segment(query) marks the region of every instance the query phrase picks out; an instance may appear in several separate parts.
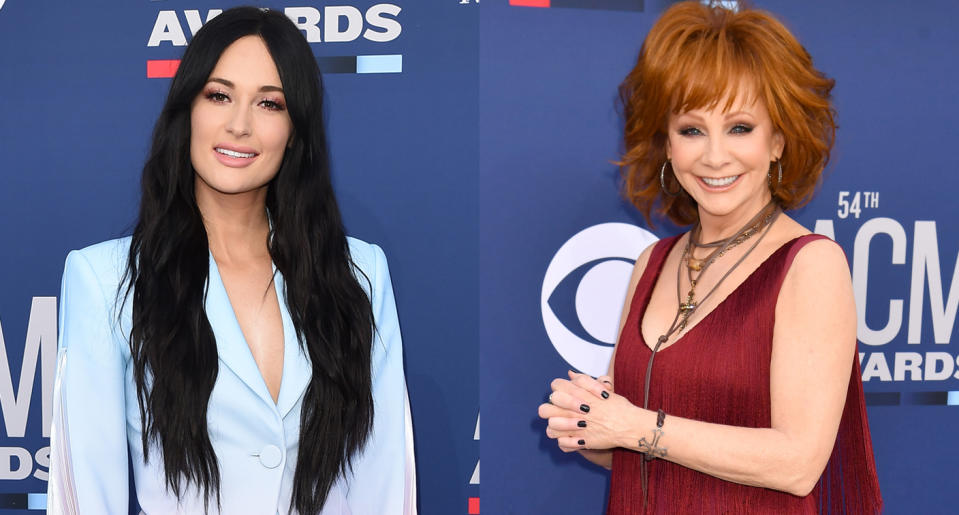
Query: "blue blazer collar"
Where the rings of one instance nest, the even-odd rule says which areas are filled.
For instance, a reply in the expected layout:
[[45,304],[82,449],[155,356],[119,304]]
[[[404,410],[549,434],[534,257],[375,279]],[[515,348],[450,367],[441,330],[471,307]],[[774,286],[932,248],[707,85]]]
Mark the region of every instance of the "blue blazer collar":
[[282,275],[274,268],[274,283],[281,313],[284,336],[284,359],[280,391],[275,405],[258,368],[237,320],[214,258],[210,253],[208,280],[205,303],[206,313],[215,336],[219,360],[224,364],[262,401],[275,407],[281,417],[286,416],[302,396],[312,376],[312,368],[309,359],[301,347],[285,301],[285,285]]

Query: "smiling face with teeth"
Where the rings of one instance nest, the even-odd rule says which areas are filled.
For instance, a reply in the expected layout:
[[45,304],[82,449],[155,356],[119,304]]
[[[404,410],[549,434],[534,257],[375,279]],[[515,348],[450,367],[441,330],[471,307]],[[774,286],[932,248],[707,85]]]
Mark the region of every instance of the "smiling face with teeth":
[[196,190],[197,202],[202,204],[213,196],[239,196],[250,195],[258,202],[265,202],[267,186],[279,169],[292,132],[292,123],[286,108],[285,99],[278,71],[263,40],[257,36],[247,36],[239,39],[226,48],[210,75],[203,90],[193,103],[191,111],[191,128],[190,149],[191,161],[196,173]]
[[722,234],[728,226],[735,230],[757,213],[771,198],[767,175],[772,162],[783,156],[784,136],[773,125],[764,103],[749,93],[740,92],[731,103],[725,99],[710,108],[695,109],[669,116],[668,124],[667,155],[671,162],[671,167],[682,187],[697,202],[700,221],[706,226],[719,227]]

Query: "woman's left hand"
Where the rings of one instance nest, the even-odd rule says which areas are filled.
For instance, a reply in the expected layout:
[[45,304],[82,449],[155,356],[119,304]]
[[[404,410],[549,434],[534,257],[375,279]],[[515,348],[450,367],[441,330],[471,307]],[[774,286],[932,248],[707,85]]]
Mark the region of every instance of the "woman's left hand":
[[549,438],[556,439],[561,450],[568,452],[584,449],[608,449],[622,446],[625,438],[638,427],[645,427],[636,420],[646,412],[633,405],[625,398],[612,392],[608,384],[584,374],[569,371],[569,380],[557,378],[551,382],[552,393],[549,398],[549,402],[539,406],[538,413],[540,417],[548,420],[546,433]]

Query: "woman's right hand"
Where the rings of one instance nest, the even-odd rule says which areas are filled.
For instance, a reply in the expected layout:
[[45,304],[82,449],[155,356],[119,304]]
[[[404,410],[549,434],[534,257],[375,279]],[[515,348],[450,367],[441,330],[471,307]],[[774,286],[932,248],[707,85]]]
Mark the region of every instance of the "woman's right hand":
[[[607,469],[611,469],[612,463],[612,449],[606,449],[564,448],[561,444],[559,448],[565,452],[572,452],[574,449],[589,461],[597,465],[602,466]],[[607,375],[596,378],[608,392],[614,393],[612,378]],[[539,412],[541,417],[548,418],[548,415],[542,410],[546,408],[551,411],[556,409],[551,402],[541,406]],[[559,431],[551,431],[549,427],[547,429],[547,436],[556,439],[560,436]],[[570,379],[574,378],[575,374],[570,371]]]

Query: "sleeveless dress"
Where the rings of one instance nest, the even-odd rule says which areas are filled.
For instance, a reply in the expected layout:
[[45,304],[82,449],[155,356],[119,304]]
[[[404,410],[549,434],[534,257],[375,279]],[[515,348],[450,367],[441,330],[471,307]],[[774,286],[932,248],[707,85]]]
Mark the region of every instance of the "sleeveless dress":
[[[781,285],[796,253],[807,243],[824,237],[808,234],[785,243],[761,264],[741,285],[677,341],[657,353],[651,376],[649,406],[651,410],[663,409],[667,414],[664,430],[668,434],[669,415],[720,424],[745,427],[771,427],[770,388],[770,363],[776,304]],[[839,513],[862,514],[880,512],[881,500],[867,421],[858,360],[854,358],[844,410],[832,454],[818,484],[805,498],[774,490],[735,484],[659,458],[648,462],[648,497],[645,509],[641,479],[642,454],[621,448],[614,450],[608,510],[608,515],[651,513]],[[640,324],[669,251],[680,238],[676,236],[657,243],[636,289],[618,347],[615,362],[616,392],[642,407],[645,371],[652,352],[641,335]]]

